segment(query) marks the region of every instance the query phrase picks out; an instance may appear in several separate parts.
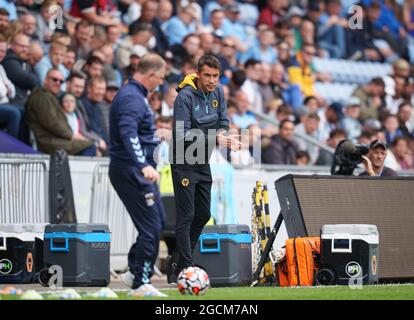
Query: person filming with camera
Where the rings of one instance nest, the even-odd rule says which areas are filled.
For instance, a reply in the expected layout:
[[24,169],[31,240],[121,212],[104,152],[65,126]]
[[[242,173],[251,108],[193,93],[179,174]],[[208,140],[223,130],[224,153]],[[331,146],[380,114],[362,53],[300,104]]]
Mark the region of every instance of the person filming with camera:
[[398,173],[392,169],[384,165],[384,163],[388,153],[388,148],[387,143],[379,140],[373,140],[369,146],[369,151],[366,155],[362,155],[362,161],[366,170],[359,174],[359,176],[370,176],[391,177],[398,176]]

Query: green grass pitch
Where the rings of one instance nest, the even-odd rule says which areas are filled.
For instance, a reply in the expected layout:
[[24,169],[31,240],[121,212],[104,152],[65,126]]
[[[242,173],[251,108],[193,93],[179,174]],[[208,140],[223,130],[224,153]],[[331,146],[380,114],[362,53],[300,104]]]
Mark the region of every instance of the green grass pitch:
[[[159,298],[156,300],[259,300],[414,300],[414,284],[402,284],[400,285],[386,285],[364,286],[360,289],[352,289],[347,286],[321,287],[306,287],[290,288],[268,287],[248,287],[226,288],[210,288],[204,296],[194,296],[182,295],[175,289],[166,289],[161,291],[167,294],[168,298]],[[127,291],[115,291],[121,300],[140,299],[128,297]],[[3,301],[10,299],[15,300],[20,298],[13,296],[2,296]],[[81,290],[77,290],[85,300],[93,300],[93,298],[88,298]],[[46,294],[42,294],[45,299],[54,299]],[[147,299],[156,299],[154,298],[144,298]]]

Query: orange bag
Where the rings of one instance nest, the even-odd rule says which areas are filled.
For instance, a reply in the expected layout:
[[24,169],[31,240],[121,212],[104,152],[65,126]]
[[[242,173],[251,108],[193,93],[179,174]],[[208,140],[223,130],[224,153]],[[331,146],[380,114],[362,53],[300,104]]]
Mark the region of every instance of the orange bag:
[[277,273],[279,281],[279,286],[283,287],[288,286],[310,286],[314,285],[314,276],[316,273],[318,266],[320,251],[320,237],[306,237],[304,238],[291,238],[286,241],[286,260],[278,264],[277,269]]

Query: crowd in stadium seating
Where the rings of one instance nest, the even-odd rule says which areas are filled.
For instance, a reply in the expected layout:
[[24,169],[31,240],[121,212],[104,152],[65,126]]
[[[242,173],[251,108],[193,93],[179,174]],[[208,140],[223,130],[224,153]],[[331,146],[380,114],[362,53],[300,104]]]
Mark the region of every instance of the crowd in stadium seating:
[[[155,116],[157,128],[170,130],[177,85],[185,74],[196,72],[196,61],[205,53],[215,54],[222,63],[221,81],[226,95],[231,126],[235,130],[248,129],[250,133],[249,143],[240,155],[230,154],[234,163],[249,164],[260,161],[267,164],[330,165],[332,154],[305,140],[299,138],[293,133],[305,134],[333,148],[345,137],[357,143],[367,143],[377,138],[388,142],[392,150],[386,164],[395,169],[414,169],[414,70],[410,67],[414,60],[414,0],[408,0],[266,0],[203,0],[43,0],[0,0],[0,128],[10,136],[43,153],[51,153],[60,148],[73,155],[108,156],[108,113],[111,102],[117,91],[133,72],[142,56],[148,52],[157,52],[167,60],[168,70],[165,84],[147,97]],[[338,78],[327,70],[317,69],[315,58],[323,60],[346,59],[356,67],[361,63],[379,62],[390,65],[391,74],[385,75],[372,71],[372,78],[364,82],[347,78],[346,82],[355,84],[355,90],[345,99],[336,99],[317,88],[319,84],[333,83]],[[255,159],[251,151],[257,140],[262,146],[262,159]],[[263,115],[274,119],[275,125],[263,120]]]

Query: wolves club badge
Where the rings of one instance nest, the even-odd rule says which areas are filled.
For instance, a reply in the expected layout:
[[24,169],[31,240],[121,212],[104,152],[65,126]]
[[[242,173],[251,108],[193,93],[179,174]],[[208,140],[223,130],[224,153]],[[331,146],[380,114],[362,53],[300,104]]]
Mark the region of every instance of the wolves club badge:
[[212,102],[212,106],[215,108],[219,107],[218,106],[218,101],[217,100],[213,100]]
[[182,180],[182,184],[185,188],[186,187],[189,185],[189,180],[186,178]]

